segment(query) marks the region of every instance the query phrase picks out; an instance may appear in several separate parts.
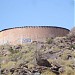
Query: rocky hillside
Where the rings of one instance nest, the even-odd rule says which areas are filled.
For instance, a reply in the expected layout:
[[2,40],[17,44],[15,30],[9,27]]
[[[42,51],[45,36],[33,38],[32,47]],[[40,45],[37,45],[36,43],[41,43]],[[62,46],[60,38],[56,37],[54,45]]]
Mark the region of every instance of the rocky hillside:
[[8,45],[1,45],[0,48],[0,67],[1,75],[75,75],[75,28],[73,28],[70,33],[66,36],[63,37],[49,38],[45,41],[47,42],[39,42],[35,41],[30,44],[20,45],[14,45],[16,46]]

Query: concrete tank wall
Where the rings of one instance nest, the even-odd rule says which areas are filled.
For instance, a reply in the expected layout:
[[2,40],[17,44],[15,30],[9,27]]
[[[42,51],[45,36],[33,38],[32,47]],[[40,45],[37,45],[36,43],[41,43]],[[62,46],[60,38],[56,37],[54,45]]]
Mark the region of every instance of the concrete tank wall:
[[59,27],[45,26],[29,26],[25,27],[19,27],[7,29],[0,31],[0,42],[1,46],[3,44],[22,44],[34,41],[44,41],[46,38],[60,36],[64,36],[69,33],[69,30],[64,28]]

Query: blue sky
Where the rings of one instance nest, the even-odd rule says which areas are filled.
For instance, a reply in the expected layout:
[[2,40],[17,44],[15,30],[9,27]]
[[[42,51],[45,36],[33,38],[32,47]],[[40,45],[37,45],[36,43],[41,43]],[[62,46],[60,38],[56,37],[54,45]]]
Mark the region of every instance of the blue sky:
[[74,0],[0,0],[0,30],[7,28],[23,26],[40,26],[38,25],[43,26],[41,25],[45,26],[49,25],[51,26],[55,26],[64,27],[70,29],[74,26],[74,5],[75,7],[74,2]]

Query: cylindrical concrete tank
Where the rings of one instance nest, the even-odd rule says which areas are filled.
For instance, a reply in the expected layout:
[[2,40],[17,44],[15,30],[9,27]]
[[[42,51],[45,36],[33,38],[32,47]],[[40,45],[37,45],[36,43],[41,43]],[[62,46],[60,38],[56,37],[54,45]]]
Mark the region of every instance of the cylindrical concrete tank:
[[69,33],[69,30],[65,28],[52,26],[26,26],[24,27],[17,27],[13,28],[5,29],[1,31],[0,32],[0,45],[5,44],[20,44],[29,43],[33,41],[43,41],[47,39],[45,38],[55,37],[60,36],[64,36]]

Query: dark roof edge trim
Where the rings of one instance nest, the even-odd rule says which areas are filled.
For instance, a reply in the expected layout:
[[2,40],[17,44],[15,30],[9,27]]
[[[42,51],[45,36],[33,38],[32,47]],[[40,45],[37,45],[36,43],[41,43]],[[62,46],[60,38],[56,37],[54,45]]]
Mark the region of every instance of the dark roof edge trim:
[[4,29],[0,31],[0,32],[12,29],[19,28],[39,28],[37,27],[42,28],[57,28],[64,29],[70,31],[69,29],[61,27],[53,26],[24,26],[20,27],[16,27]]

